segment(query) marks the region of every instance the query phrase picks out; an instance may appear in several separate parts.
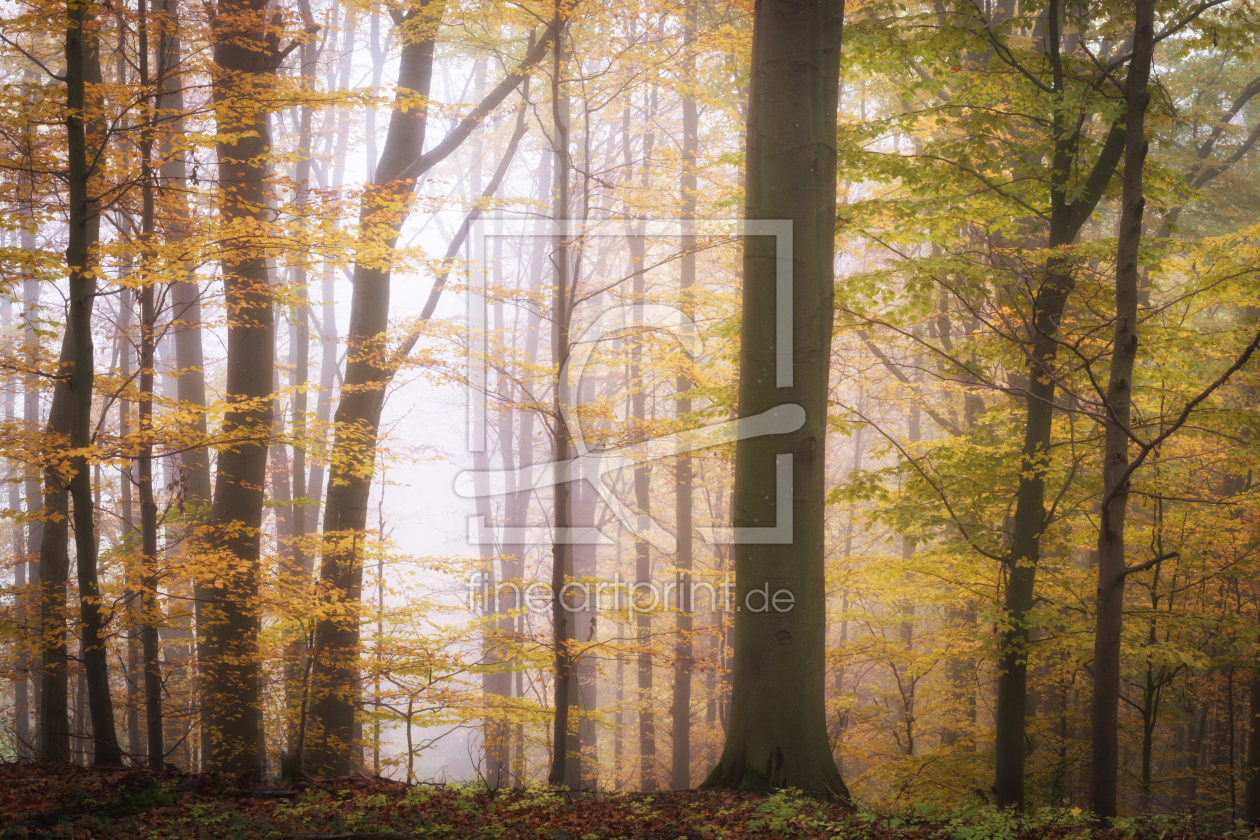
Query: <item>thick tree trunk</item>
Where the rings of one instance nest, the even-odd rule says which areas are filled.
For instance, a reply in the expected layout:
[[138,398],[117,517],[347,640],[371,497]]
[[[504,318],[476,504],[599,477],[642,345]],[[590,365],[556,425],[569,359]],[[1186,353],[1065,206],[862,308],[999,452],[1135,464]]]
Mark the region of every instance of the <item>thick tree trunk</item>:
[[[100,216],[92,192],[97,168],[94,162],[97,149],[89,147],[89,133],[98,146],[104,140],[99,118],[90,114],[89,86],[100,86],[101,72],[94,25],[86,5],[72,4],[67,6],[66,61],[67,108],[68,220],[69,240],[66,252],[70,291],[67,333],[74,335],[70,389],[70,448],[86,453],[91,444],[94,365],[91,323],[95,292],[95,252],[99,239]],[[81,654],[89,696],[94,762],[101,764],[120,764],[122,757],[115,731],[109,682],[105,627],[97,576],[97,538],[89,463],[84,453],[70,459],[71,476],[69,489],[74,501],[74,522],[81,623]]]
[[[693,464],[690,455],[679,456],[675,469],[675,511],[677,550],[675,566],[678,570],[679,598],[675,624],[678,636],[675,647],[673,693],[671,705],[671,765],[672,787],[677,791],[691,788],[691,708],[693,656],[693,605],[691,597],[693,554]],[[698,144],[698,112],[696,98],[688,91],[682,96],[683,128],[680,184],[681,220],[694,220],[696,209],[696,160]],[[685,231],[680,243],[683,252],[680,262],[680,308],[686,317],[693,318],[696,311],[691,291],[696,275],[695,237]],[[685,85],[695,77],[695,53],[691,43],[695,36],[696,3],[689,3],[685,9],[683,37],[687,45],[681,69]],[[690,397],[681,396],[675,401],[676,414],[681,420],[693,409]],[[679,394],[686,393],[693,385],[685,375],[679,375],[675,384]]]
[[1132,406],[1132,382],[1138,346],[1139,247],[1141,242],[1144,205],[1144,166],[1148,147],[1144,135],[1145,115],[1149,99],[1148,87],[1154,50],[1154,0],[1135,0],[1134,46],[1126,83],[1127,119],[1125,130],[1125,151],[1116,264],[1116,315],[1113,348],[1106,398],[1107,415],[1104,430],[1103,492],[1098,540],[1097,622],[1094,657],[1094,684],[1091,714],[1092,755],[1091,776],[1091,809],[1098,818],[1109,819],[1117,816],[1119,752],[1118,735],[1121,674],[1121,639],[1125,576],[1125,524],[1130,481],[1129,456],[1129,429]]
[[[274,312],[266,255],[253,243],[227,252],[222,258],[228,333],[226,398],[230,407],[223,420],[222,437],[229,442],[219,452],[213,503],[204,538],[205,552],[218,567],[211,587],[203,580],[203,700],[209,743],[206,770],[254,778],[261,774],[258,747],[261,728],[260,677],[257,649],[259,607],[257,600],[261,532],[271,414],[270,400],[274,359]],[[214,24],[215,103],[222,221],[229,229],[239,224],[262,228],[270,221],[266,180],[271,147],[264,93],[271,85],[276,66],[267,28],[266,0],[222,0]]]
[[[791,454],[793,538],[789,545],[737,544],[734,665],[731,722],[722,756],[704,786],[764,790],[793,787],[815,796],[848,801],[848,792],[828,748],[825,702],[825,638],[824,529],[826,416],[833,320],[836,188],[836,141],[840,53],[844,6],[840,0],[811,0],[795,3],[759,0],[754,9],[751,86],[747,134],[747,219],[792,221],[792,348],[776,348],[776,319],[764,315],[777,310],[776,240],[753,235],[744,239],[743,329],[740,356],[739,413],[747,418],[783,405],[800,406],[806,419],[796,433],[737,441],[734,501],[736,527],[772,527],[790,512],[775,505],[776,455]],[[754,612],[758,600],[748,595],[763,588],[782,605],[790,595],[791,608]],[[790,351],[793,362],[790,384],[778,380],[775,349]]]

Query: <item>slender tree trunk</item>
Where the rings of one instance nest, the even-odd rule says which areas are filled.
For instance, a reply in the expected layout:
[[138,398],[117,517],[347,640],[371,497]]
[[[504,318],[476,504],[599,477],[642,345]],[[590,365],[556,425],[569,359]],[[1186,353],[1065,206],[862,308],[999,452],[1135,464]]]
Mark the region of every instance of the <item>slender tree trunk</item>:
[[[650,609],[634,610],[637,641],[640,650],[637,663],[637,698],[639,730],[640,788],[644,793],[657,791],[655,714],[653,691],[652,617]],[[636,437],[643,438],[646,419],[646,399],[643,337],[636,334],[630,349],[629,379],[632,390],[631,404],[632,426]],[[637,308],[645,303],[646,282],[646,237],[632,235],[628,241],[631,260],[633,302]],[[651,128],[657,105],[657,89],[653,87],[648,103],[645,122],[648,127],[643,136],[643,164],[639,185],[646,192],[651,182],[650,162],[653,151],[655,135]],[[651,516],[650,482],[650,467],[641,463],[635,466],[633,481],[637,508],[640,515]],[[635,570],[636,584],[651,585],[651,548],[647,540],[637,539],[635,543]],[[624,157],[628,167],[631,158],[630,139],[628,133],[624,135]],[[642,328],[641,316],[636,315],[636,326]]]
[[150,283],[141,290],[141,331],[139,429],[142,441],[138,459],[137,481],[141,519],[141,619],[140,628],[142,651],[147,751],[149,767],[160,771],[164,765],[165,752],[162,710],[162,683],[159,630],[161,622],[161,611],[157,601],[158,589],[158,539],[157,508],[153,484],[153,417],[155,305],[154,288]]
[[[362,592],[362,568],[359,542],[365,529],[379,423],[386,387],[396,368],[384,346],[388,325],[391,270],[387,260],[375,259],[355,262],[345,380],[336,414],[333,467],[328,477],[322,545],[321,584],[344,604],[358,605]],[[371,186],[365,194],[360,209],[360,233],[391,253],[408,214],[415,186],[430,168],[451,153],[526,76],[528,68],[545,53],[546,40],[532,46],[521,65],[506,76],[466,118],[429,152],[423,154],[427,107],[398,108],[392,115],[386,143]],[[346,775],[351,770],[355,709],[359,703],[358,664],[360,633],[357,610],[322,619],[316,623],[311,680],[312,697],[309,760],[316,771]],[[432,76],[434,37],[445,4],[432,0],[397,17],[402,45],[397,86],[399,99],[411,102],[415,94],[427,102]]]
[[[691,707],[693,656],[693,605],[691,595],[693,556],[693,463],[690,455],[682,455],[677,460],[675,470],[675,509],[679,598],[675,624],[678,636],[674,653],[674,676],[671,709],[672,738],[671,742],[672,788],[678,791],[691,788]],[[698,144],[698,112],[696,98],[687,90],[682,97],[683,129],[680,184],[681,202],[680,218],[686,221],[694,220],[696,211],[696,160]],[[683,252],[680,262],[680,308],[686,317],[693,318],[695,314],[694,300],[691,293],[696,274],[695,237],[684,231],[680,244]],[[685,8],[683,37],[687,45],[681,68],[684,84],[689,84],[695,77],[695,53],[691,43],[695,36],[697,5],[692,1]],[[692,400],[681,395],[676,401],[676,414],[680,420],[692,410]],[[693,386],[687,375],[680,375],[675,384],[678,392],[683,395]]]
[[[571,402],[566,380],[561,375],[569,354],[570,257],[564,235],[558,238],[553,255],[552,362],[558,372],[554,385],[553,417],[550,432],[555,479],[553,486],[553,524],[558,535],[572,527],[571,483],[562,479],[564,463],[572,456],[570,434],[560,408]],[[553,751],[548,783],[560,786],[569,781],[566,766],[569,759],[572,691],[571,685],[574,679],[573,627],[565,608],[563,589],[572,574],[572,546],[560,537],[553,543],[551,589],[553,629],[554,687]],[[569,217],[569,180],[571,163],[569,152],[569,98],[562,82],[564,63],[565,0],[555,0],[552,27],[553,36],[551,89],[555,162],[552,217],[557,223]]]
[[[507,718],[507,700],[512,694],[512,671],[500,668],[483,680],[483,691],[498,699],[487,727],[487,751],[488,782],[496,789],[511,784],[511,733]],[[513,613],[518,607],[514,591],[505,587],[502,592],[494,589],[492,595],[496,612],[500,616],[494,624],[495,644],[490,654],[495,663],[511,662],[511,653],[507,645],[514,629]],[[523,574],[524,545],[502,545],[500,551],[500,574],[496,579],[499,586],[520,580]],[[499,412],[499,429],[498,440],[502,468],[509,471],[516,468],[518,459],[514,456],[512,412]],[[509,527],[524,526],[525,511],[520,509],[521,504],[528,505],[528,492],[522,501],[517,493],[509,493],[504,504],[504,522]],[[496,288],[502,289],[505,285],[502,248],[504,236],[495,235],[493,260]],[[499,300],[495,305],[495,330],[506,340],[503,303]],[[498,393],[505,395],[513,394],[513,383],[510,377],[500,375]],[[496,233],[501,235],[501,219],[496,226]],[[536,347],[536,330],[529,333],[534,338]]]
[[[150,768],[159,771],[164,767],[165,751],[162,711],[162,684],[160,638],[161,612],[158,602],[158,536],[157,507],[153,484],[153,399],[156,357],[156,314],[154,285],[150,282],[141,288],[141,343],[139,378],[140,395],[138,424],[141,441],[139,450],[137,483],[141,518],[141,639],[143,663],[147,754]],[[153,268],[155,252],[155,186],[152,168],[153,134],[151,126],[146,126],[141,135],[142,193],[141,249],[147,268]],[[148,15],[142,4],[138,36],[140,82],[147,88],[153,81],[149,74]]]
[[[128,563],[127,584],[130,591],[127,600],[127,727],[129,760],[133,766],[137,765],[144,750],[144,738],[140,724],[143,670],[141,643],[141,607],[137,604],[142,586],[134,564]],[[126,289],[120,296],[120,376],[123,382],[130,381],[132,356],[131,329],[133,310],[133,293]],[[122,540],[130,552],[136,531],[133,506],[133,470],[130,458],[120,470],[122,529]],[[132,434],[132,405],[130,400],[119,398],[119,436],[121,441],[130,441]]]
[[[290,323],[289,336],[291,371],[293,447],[291,487],[294,502],[290,515],[292,533],[288,549],[289,567],[286,572],[292,585],[303,587],[309,582],[311,566],[306,543],[308,519],[306,493],[307,472],[306,451],[308,398],[307,392],[310,341],[309,320],[308,268],[304,260],[294,268],[294,291],[299,300]],[[286,647],[285,666],[285,689],[288,712],[288,747],[296,768],[300,768],[299,722],[303,712],[308,655],[305,622],[299,619],[291,640]],[[294,204],[300,214],[307,208],[312,166],[310,154],[302,154],[295,168],[294,177],[296,188]],[[302,45],[301,74],[304,88],[313,90],[315,63],[318,57],[314,41],[308,41]],[[299,112],[298,149],[309,150],[312,144],[312,108],[304,105]]]
[[[213,503],[204,538],[205,551],[219,567],[214,586],[204,587],[203,701],[209,742],[206,770],[252,778],[261,775],[258,745],[261,730],[260,677],[257,648],[259,609],[257,601],[261,531],[271,417],[271,391],[274,362],[274,311],[266,256],[252,243],[226,252],[221,259],[227,314],[227,410],[221,435],[230,442],[219,452]],[[221,0],[215,20],[214,83],[222,222],[229,228],[242,224],[259,230],[271,221],[266,180],[271,148],[264,92],[271,87],[276,59],[268,39],[266,0]]]
[[[597,708],[597,681],[594,661],[589,653],[581,655],[577,652],[597,642],[597,613],[590,597],[585,596],[585,602],[579,609],[576,604],[570,606],[567,618],[571,625],[572,652],[571,656],[570,713],[574,717],[568,728],[568,756],[566,785],[572,789],[595,790],[598,785],[595,728],[592,712]],[[597,498],[594,488],[584,480],[570,484],[571,524],[578,533],[594,530]],[[598,580],[597,547],[593,542],[584,542],[569,545],[569,557],[572,564],[571,579],[577,581]],[[588,379],[578,384],[577,405],[590,405],[594,399],[594,382]]]
[[[911,668],[900,668],[895,674],[902,700],[900,723],[906,739],[902,745],[904,754],[913,757],[915,746],[915,702],[916,680]],[[899,639],[907,655],[913,653],[915,604],[906,601],[900,607],[903,618],[899,626]],[[912,445],[921,442],[921,414],[917,404],[911,404],[908,414],[908,425],[907,442]],[[901,553],[903,562],[908,563],[913,559],[916,548],[913,538],[903,535],[901,539]]]
[[[322,584],[343,595],[352,613],[337,620],[321,620],[316,623],[312,687],[311,724],[305,758],[316,772],[345,775],[359,762],[351,760],[353,722],[358,701],[358,670],[359,628],[356,607],[361,597],[362,573],[359,542],[365,529],[375,450],[375,437],[385,393],[384,339],[388,328],[390,269],[358,262],[354,271],[345,384],[336,413],[335,453],[356,450],[361,454],[348,463],[333,462],[328,479],[323,537]],[[364,197],[359,228],[365,233],[371,225],[388,225],[392,233],[383,245],[392,250],[406,214],[395,209],[397,202],[407,202],[415,186],[409,182],[394,183],[401,172],[422,154],[428,112],[424,107],[394,110],[385,149],[372,187]],[[434,42],[432,11],[420,15],[413,8],[399,24],[403,46],[397,86],[400,96],[417,95],[427,100],[431,83]]]
[[[68,205],[69,240],[66,255],[69,270],[70,299],[67,332],[74,334],[70,391],[70,448],[83,453],[92,445],[91,427],[94,366],[91,320],[96,286],[94,274],[100,223],[99,211],[92,193],[97,169],[93,159],[98,149],[89,147],[90,134],[98,147],[103,141],[103,129],[88,97],[94,99],[102,79],[94,25],[87,6],[68,4],[66,42]],[[95,763],[120,765],[122,756],[115,731],[109,682],[105,627],[97,577],[97,536],[88,459],[85,453],[70,458],[71,477],[69,489],[73,498],[77,573],[80,599],[81,653],[89,697]]]
[[[547,221],[540,217],[536,222],[529,278],[529,289],[533,295],[539,294],[543,286],[544,265],[547,259],[550,244],[546,236]],[[518,437],[518,464],[522,469],[535,463],[534,429],[537,415],[532,410],[520,414]],[[527,364],[537,364],[541,332],[541,313],[531,307],[527,319],[524,356]],[[509,517],[508,526],[524,528],[528,523],[532,491],[524,490],[508,495]],[[524,725],[518,722],[514,736],[513,755],[514,787],[524,787],[527,770],[524,733]],[[551,150],[543,149],[537,176],[538,199],[545,203],[551,196],[553,156]],[[522,545],[505,547],[505,553],[512,558],[505,574],[515,580],[524,580],[525,572],[526,546]],[[517,637],[524,640],[526,633],[525,614],[517,614],[515,622]],[[524,697],[524,675],[519,669],[516,674],[515,696]],[[520,605],[513,595],[512,608],[519,609]]]
[[[319,533],[321,501],[323,496],[328,431],[332,414],[332,399],[334,384],[341,377],[337,358],[338,336],[333,268],[326,262],[321,272],[321,312],[317,319],[313,308],[308,310],[309,320],[314,321],[319,329],[321,351],[319,391],[315,409],[316,423],[309,455],[314,456],[307,479],[305,496],[311,501],[305,509],[304,533],[311,535]],[[344,90],[349,87],[351,68],[355,45],[354,8],[346,9],[345,30],[341,61],[330,65],[327,80],[329,89]],[[343,108],[337,110],[338,121],[331,151],[331,188],[338,191],[343,185],[349,145],[349,112]],[[304,555],[304,575],[312,577],[315,551],[309,549]],[[376,160],[369,151],[368,171],[374,173]],[[374,129],[369,134],[369,150],[373,149],[375,133]],[[379,77],[373,75],[373,87],[379,86]],[[380,16],[373,14],[374,21]]]
[[[751,87],[747,134],[747,220],[792,220],[792,367],[790,383],[780,381],[775,358],[776,319],[763,316],[776,311],[776,241],[763,235],[744,238],[743,334],[740,355],[739,412],[745,418],[788,404],[804,411],[804,424],[797,432],[736,442],[735,527],[770,527],[788,516],[765,490],[776,485],[776,456],[785,449],[791,453],[793,539],[789,545],[735,544],[736,600],[734,669],[731,722],[722,756],[704,785],[766,791],[791,786],[815,796],[848,801],[848,792],[829,751],[825,707],[825,661],[824,506],[826,410],[833,322],[836,179],[836,137],[840,54],[844,7],[840,0],[811,0],[801,3],[759,0],[754,9]],[[793,602],[790,608],[755,612],[748,594],[765,587],[772,601],[786,592]]]
[[[41,584],[40,560],[42,552],[44,526],[42,521],[43,493],[39,469],[28,462],[25,469],[24,492],[28,524],[25,544],[27,579],[29,587],[28,606],[34,625],[30,633],[30,673],[31,696],[25,717],[28,731],[26,745],[28,758],[41,755],[38,745],[39,722],[42,708],[42,661],[44,648],[41,639],[45,625],[42,618],[43,590]],[[26,369],[23,376],[23,423],[30,434],[40,427],[38,362],[39,338],[36,331],[40,294],[40,280],[29,276],[23,280],[24,329],[23,336]],[[19,245],[30,254],[35,248],[35,237],[25,229],[20,234]]]
[[[26,523],[21,519],[15,519],[12,530],[16,616],[18,634],[15,641],[13,689],[14,705],[14,736],[17,758],[21,760],[31,757],[30,743],[28,673],[31,663],[26,648],[36,628],[28,621],[32,616],[28,595],[26,535]],[[7,463],[5,480],[8,486],[8,505],[10,512],[16,516],[21,512],[20,488],[15,476],[17,460],[11,457]],[[9,428],[15,428],[16,388],[15,376],[6,377],[4,401],[4,417]],[[3,325],[6,332],[13,329],[12,301],[6,297],[0,305],[3,315]]]
[[[1059,323],[1075,285],[1073,259],[1057,253],[1048,259],[1038,286],[1031,291],[1028,388],[1025,413],[1025,429],[1004,604],[1008,621],[1001,633],[995,718],[995,796],[998,807],[1024,808],[1025,720],[1029,635],[1028,616],[1032,608],[1041,536],[1046,527],[1045,488],[1053,422]],[[1100,200],[1123,151],[1123,123],[1115,121],[1091,171],[1085,178],[1071,178],[1080,146],[1079,130],[1072,128],[1077,119],[1065,94],[1067,80],[1060,56],[1062,2],[1051,0],[1047,10],[1048,36],[1045,40],[1052,70],[1052,142],[1048,247],[1054,251],[1072,243]]]
[[1138,252],[1141,240],[1144,205],[1144,167],[1148,145],[1144,137],[1145,115],[1149,99],[1148,86],[1154,50],[1154,0],[1135,0],[1134,46],[1126,83],[1127,117],[1116,270],[1116,316],[1112,358],[1106,398],[1107,413],[1104,436],[1103,491],[1098,541],[1097,624],[1094,657],[1094,685],[1091,715],[1092,754],[1091,777],[1091,810],[1102,820],[1117,816],[1119,755],[1118,726],[1121,674],[1121,638],[1125,575],[1125,524],[1129,487],[1129,428],[1132,405],[1132,382],[1138,346]]
[[[845,660],[849,638],[849,592],[846,588],[841,594],[839,643],[841,660],[837,665],[834,677],[834,691],[837,699],[835,760],[838,772],[844,776],[844,741],[849,715],[843,704],[844,689],[846,673]],[[849,477],[854,472],[861,469],[865,426],[858,426],[853,435],[853,444],[851,465],[848,472]],[[845,538],[843,542],[842,555],[846,564],[852,555],[855,511],[851,504],[846,513]]]
[[[193,533],[207,515],[212,496],[209,453],[203,442],[207,439],[205,363],[203,346],[200,289],[191,270],[184,279],[171,282],[171,329],[175,351],[177,398],[187,417],[185,432],[195,441],[180,453],[179,477],[186,528]],[[158,32],[156,83],[158,87],[157,108],[167,126],[157,137],[161,161],[158,199],[168,243],[181,242],[187,237],[188,211],[186,196],[188,192],[186,156],[175,140],[184,132],[184,106],[179,9],[178,0],[151,0]],[[199,682],[205,675],[202,663],[206,660],[206,638],[203,605],[212,595],[199,575],[194,577],[193,588]],[[203,761],[210,755],[209,726],[200,726],[200,754]]]

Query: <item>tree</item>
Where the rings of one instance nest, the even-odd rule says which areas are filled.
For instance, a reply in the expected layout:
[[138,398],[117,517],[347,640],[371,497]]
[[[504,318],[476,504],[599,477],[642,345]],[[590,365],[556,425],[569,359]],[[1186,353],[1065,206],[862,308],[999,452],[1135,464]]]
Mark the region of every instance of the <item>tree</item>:
[[386,387],[397,368],[386,348],[392,254],[410,211],[409,204],[419,178],[454,151],[518,85],[547,50],[547,37],[532,44],[521,62],[433,149],[424,151],[434,49],[444,6],[439,0],[424,0],[405,11],[392,13],[402,50],[397,86],[397,108],[391,116],[386,142],[359,210],[359,257],[355,260],[345,380],[334,418],[336,428],[326,493],[320,582],[338,597],[337,614],[317,620],[313,650],[310,765],[323,772],[348,773],[354,763],[351,756],[354,715],[358,700],[359,613],[362,585],[361,535],[365,529],[381,412]]
[[[828,747],[825,704],[824,484],[826,413],[833,321],[836,185],[836,137],[843,3],[829,0],[794,3],[759,0],[754,9],[752,65],[747,130],[746,220],[781,219],[792,221],[792,378],[789,386],[776,376],[774,321],[759,314],[775,311],[777,270],[774,239],[745,237],[742,339],[740,353],[739,416],[749,418],[783,405],[798,405],[806,415],[803,427],[789,435],[738,440],[737,446],[734,499],[735,527],[769,527],[789,512],[777,509],[766,489],[776,486],[776,454],[786,451],[793,457],[792,544],[783,545],[736,544],[734,554],[737,604],[730,725],[721,759],[705,781],[705,786],[767,790],[792,786],[818,797],[849,799]],[[794,600],[789,611],[752,612],[748,593],[766,586],[771,596],[786,590]]]
[[1090,806],[1098,818],[1109,819],[1117,816],[1118,718],[1120,695],[1120,661],[1124,582],[1126,576],[1125,521],[1130,477],[1129,450],[1133,376],[1138,347],[1138,258],[1145,202],[1143,178],[1148,145],[1144,132],[1155,40],[1153,0],[1136,0],[1132,53],[1125,85],[1126,106],[1125,149],[1115,276],[1115,331],[1106,398],[1105,440],[1103,455],[1103,496],[1099,507],[1097,628],[1095,634],[1094,687],[1091,723],[1093,741]]
[[[692,582],[693,548],[693,466],[690,455],[684,455],[677,461],[675,483],[677,540],[678,544],[676,565],[679,571],[679,609],[676,621],[678,640],[676,645],[674,682],[671,709],[672,731],[672,785],[675,790],[690,788],[692,670],[694,666]],[[694,220],[697,206],[696,161],[699,126],[697,102],[694,93],[687,91],[683,96],[682,168],[680,178],[681,219]],[[694,318],[695,310],[692,288],[695,282],[695,236],[683,235],[681,245],[683,252],[680,263],[680,309],[687,318]],[[695,75],[696,63],[693,45],[697,15],[695,3],[686,6],[683,36],[688,45],[681,68],[684,85],[690,84]],[[677,415],[681,418],[691,411],[692,400],[683,395],[676,402]],[[685,375],[680,375],[675,383],[678,391],[685,394],[693,385]]]
[[203,545],[220,567],[207,588],[201,614],[204,621],[203,702],[208,710],[202,723],[210,729],[207,770],[249,777],[261,775],[257,745],[261,728],[258,650],[258,572],[267,455],[271,421],[272,370],[274,365],[274,312],[267,257],[256,234],[269,223],[267,173],[271,148],[265,92],[271,89],[282,53],[268,24],[265,0],[223,0],[213,12],[216,150],[222,194],[220,212],[224,228],[240,238],[221,258],[228,324],[227,399],[229,405],[221,432],[224,442],[218,454],[213,504],[204,532]]

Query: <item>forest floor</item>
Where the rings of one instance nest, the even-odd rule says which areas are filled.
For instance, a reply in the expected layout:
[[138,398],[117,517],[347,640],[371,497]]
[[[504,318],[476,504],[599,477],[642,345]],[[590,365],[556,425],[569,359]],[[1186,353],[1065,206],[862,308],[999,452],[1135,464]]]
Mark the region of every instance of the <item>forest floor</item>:
[[1069,810],[1020,820],[987,808],[954,813],[921,808],[910,811],[852,810],[783,793],[767,796],[736,792],[694,791],[656,794],[593,794],[571,797],[547,789],[493,792],[473,787],[423,785],[412,787],[379,779],[316,781],[300,791],[278,787],[239,790],[222,779],[206,775],[156,774],[144,770],[13,763],[0,765],[0,838],[64,838],[68,840],[210,840],[216,838],[271,840],[410,840],[414,838],[536,838],[540,840],[603,840],[607,838],[640,838],[644,840],[715,840],[719,838],[801,838],[813,840],[1048,840],[1119,838],[1175,840],[1248,835],[1244,832],[1192,831],[1169,820],[1123,822],[1108,830],[1093,829],[1083,815]]

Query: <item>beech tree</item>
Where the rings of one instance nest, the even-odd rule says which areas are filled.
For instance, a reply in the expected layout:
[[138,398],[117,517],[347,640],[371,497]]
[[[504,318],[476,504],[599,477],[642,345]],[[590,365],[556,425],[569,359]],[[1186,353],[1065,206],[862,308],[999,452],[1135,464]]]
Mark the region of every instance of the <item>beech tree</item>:
[[744,242],[743,331],[740,351],[739,416],[749,418],[790,404],[804,411],[804,424],[793,433],[737,441],[733,506],[736,528],[771,527],[789,516],[766,491],[776,485],[776,455],[785,450],[792,455],[792,543],[785,545],[735,544],[735,606],[743,606],[754,588],[792,594],[790,612],[738,610],[735,617],[731,718],[723,754],[704,785],[759,790],[794,787],[819,797],[848,800],[848,792],[827,746],[825,702],[825,588],[823,584],[826,399],[830,375],[835,247],[837,101],[844,4],[830,0],[793,4],[762,0],[755,6],[747,130],[746,220],[790,220],[792,224],[792,370],[789,383],[781,378],[776,359],[775,320],[757,316],[776,309],[778,272],[774,238],[747,235]]

